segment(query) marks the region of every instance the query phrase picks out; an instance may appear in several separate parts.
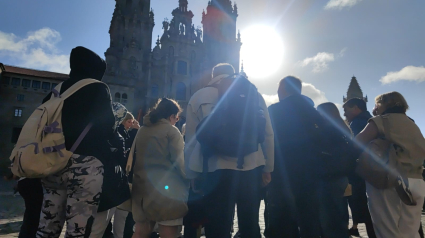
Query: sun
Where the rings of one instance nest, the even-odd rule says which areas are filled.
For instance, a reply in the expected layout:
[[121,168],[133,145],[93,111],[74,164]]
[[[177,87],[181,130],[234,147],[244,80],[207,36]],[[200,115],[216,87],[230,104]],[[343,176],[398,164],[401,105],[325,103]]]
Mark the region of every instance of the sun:
[[278,70],[282,63],[284,50],[283,43],[279,35],[272,26],[260,25],[254,25],[247,28],[241,32],[242,43],[241,54],[241,59],[244,65],[244,70],[249,77],[258,78],[269,76]]

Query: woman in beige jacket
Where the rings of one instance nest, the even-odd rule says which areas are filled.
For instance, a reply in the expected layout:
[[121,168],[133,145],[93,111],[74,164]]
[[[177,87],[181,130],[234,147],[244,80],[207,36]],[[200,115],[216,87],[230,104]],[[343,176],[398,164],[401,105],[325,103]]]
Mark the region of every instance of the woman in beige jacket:
[[413,120],[407,117],[405,113],[409,107],[403,96],[397,92],[390,92],[378,96],[375,100],[376,105],[374,111],[375,117],[371,118],[365,129],[357,135],[356,140],[365,146],[372,140],[383,137],[391,142],[399,155],[397,160],[402,166],[407,176],[412,198],[416,205],[412,206],[408,206],[402,202],[395,188],[383,189],[378,189],[367,183],[368,204],[377,238],[419,238],[418,229],[420,226],[421,213],[425,195],[425,183],[422,178],[423,164],[425,157],[425,140],[420,130]]
[[136,230],[133,238],[148,238],[156,222],[159,226],[159,230],[161,238],[175,238],[177,233],[178,226],[183,225],[183,217],[187,211],[186,203],[188,198],[189,182],[186,178],[184,171],[184,155],[183,157],[184,145],[183,138],[179,130],[174,126],[179,119],[181,108],[174,100],[162,98],[150,113],[144,117],[143,125],[139,130],[135,140],[135,152],[136,160],[134,168],[132,195],[132,210],[134,219],[136,223]]

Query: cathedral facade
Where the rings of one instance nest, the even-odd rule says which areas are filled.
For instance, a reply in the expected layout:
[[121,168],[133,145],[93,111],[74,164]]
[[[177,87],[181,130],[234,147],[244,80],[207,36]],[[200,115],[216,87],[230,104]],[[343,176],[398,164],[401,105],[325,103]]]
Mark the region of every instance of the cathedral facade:
[[121,102],[136,115],[143,115],[157,99],[163,97],[174,98],[185,109],[190,97],[199,89],[207,85],[211,78],[211,70],[217,63],[231,63],[239,73],[241,39],[236,27],[238,8],[229,0],[211,0],[202,14],[202,28],[195,28],[193,21],[194,13],[188,9],[188,0],[179,0],[179,5],[172,12],[171,20],[165,19],[162,23],[163,34],[159,36],[152,50],[152,35],[154,24],[154,14],[150,7],[150,0],[117,0],[110,27],[110,46],[105,53],[105,57],[108,67],[103,80],[109,85],[113,101]]

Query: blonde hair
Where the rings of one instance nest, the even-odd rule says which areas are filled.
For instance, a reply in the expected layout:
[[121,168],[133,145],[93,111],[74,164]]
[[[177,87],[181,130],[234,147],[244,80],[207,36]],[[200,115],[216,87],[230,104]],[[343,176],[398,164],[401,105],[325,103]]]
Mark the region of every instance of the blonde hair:
[[128,120],[134,120],[135,119],[132,113],[128,112],[127,113],[125,117],[124,116],[123,122],[126,122]]
[[375,98],[375,102],[378,103],[382,104],[385,108],[386,109],[387,109],[395,107],[401,108],[405,113],[409,108],[409,107],[404,97],[398,92],[392,91],[394,92],[390,92],[386,93],[380,95]]

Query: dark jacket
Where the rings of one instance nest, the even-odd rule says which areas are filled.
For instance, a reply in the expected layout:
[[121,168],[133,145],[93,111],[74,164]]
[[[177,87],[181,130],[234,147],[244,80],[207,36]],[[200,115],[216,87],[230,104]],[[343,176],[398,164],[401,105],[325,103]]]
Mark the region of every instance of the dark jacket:
[[353,133],[354,137],[358,135],[366,126],[368,124],[368,120],[373,117],[372,116],[368,111],[364,111],[354,118],[350,124],[350,127]]
[[[269,112],[273,127],[275,138],[275,169],[272,175],[272,180],[277,182],[288,179],[296,181],[304,180],[314,177],[317,160],[315,151],[318,151],[313,148],[318,144],[314,141],[315,135],[312,134],[315,124],[323,124],[323,119],[314,107],[314,102],[308,97],[301,95],[294,95],[288,97],[281,101],[269,107]],[[288,178],[284,179],[287,174]]]
[[[365,182],[361,177],[356,174],[352,174],[348,177],[350,183],[353,187],[353,195],[351,199],[351,203],[355,202],[362,203],[358,206],[362,206],[362,208],[358,208],[359,212],[355,212],[356,214],[355,216],[360,218],[361,219],[367,212],[364,207],[365,200],[365,196],[363,194],[365,191]],[[369,111],[364,111],[357,116],[351,121],[350,126],[351,129],[354,137],[358,135],[366,126],[368,124],[368,120],[373,117],[372,116]],[[362,193],[361,197],[356,196],[360,193]]]
[[[62,119],[63,131],[65,138],[66,149],[69,151],[81,133],[90,122],[94,124],[75,152],[77,154],[90,156],[94,156],[103,162],[110,152],[107,140],[112,136],[115,120],[111,104],[111,98],[109,89],[105,84],[95,83],[84,87],[65,100],[62,112]],[[70,60],[71,71],[70,78],[63,83],[60,90],[61,94],[77,82],[86,78],[92,78],[101,81],[106,67],[105,61],[92,51],[82,47],[78,47],[72,50]],[[51,92],[43,101],[47,101],[51,96]]]
[[[125,170],[130,151],[131,148],[136,135],[138,130],[134,129],[127,131],[123,125],[121,123],[117,129],[118,131],[124,139],[125,141],[125,148],[127,152],[124,166],[122,168]],[[128,180],[131,184],[133,180],[133,171],[130,171],[128,175]],[[133,163],[132,168],[134,168],[135,160],[135,158],[133,158]]]
[[119,205],[129,199],[131,195],[130,190],[128,184],[128,179],[125,173],[125,165],[127,161],[126,156],[125,140],[120,134],[117,129],[113,134],[112,138],[108,139],[110,151],[109,161],[105,161],[104,168],[104,173],[103,188],[98,209],[98,212],[102,212]]
[[125,148],[127,149],[131,149],[132,144],[134,139],[134,137],[132,138],[129,131],[125,129],[124,125],[120,124],[117,129],[120,135],[124,138],[125,142]]

